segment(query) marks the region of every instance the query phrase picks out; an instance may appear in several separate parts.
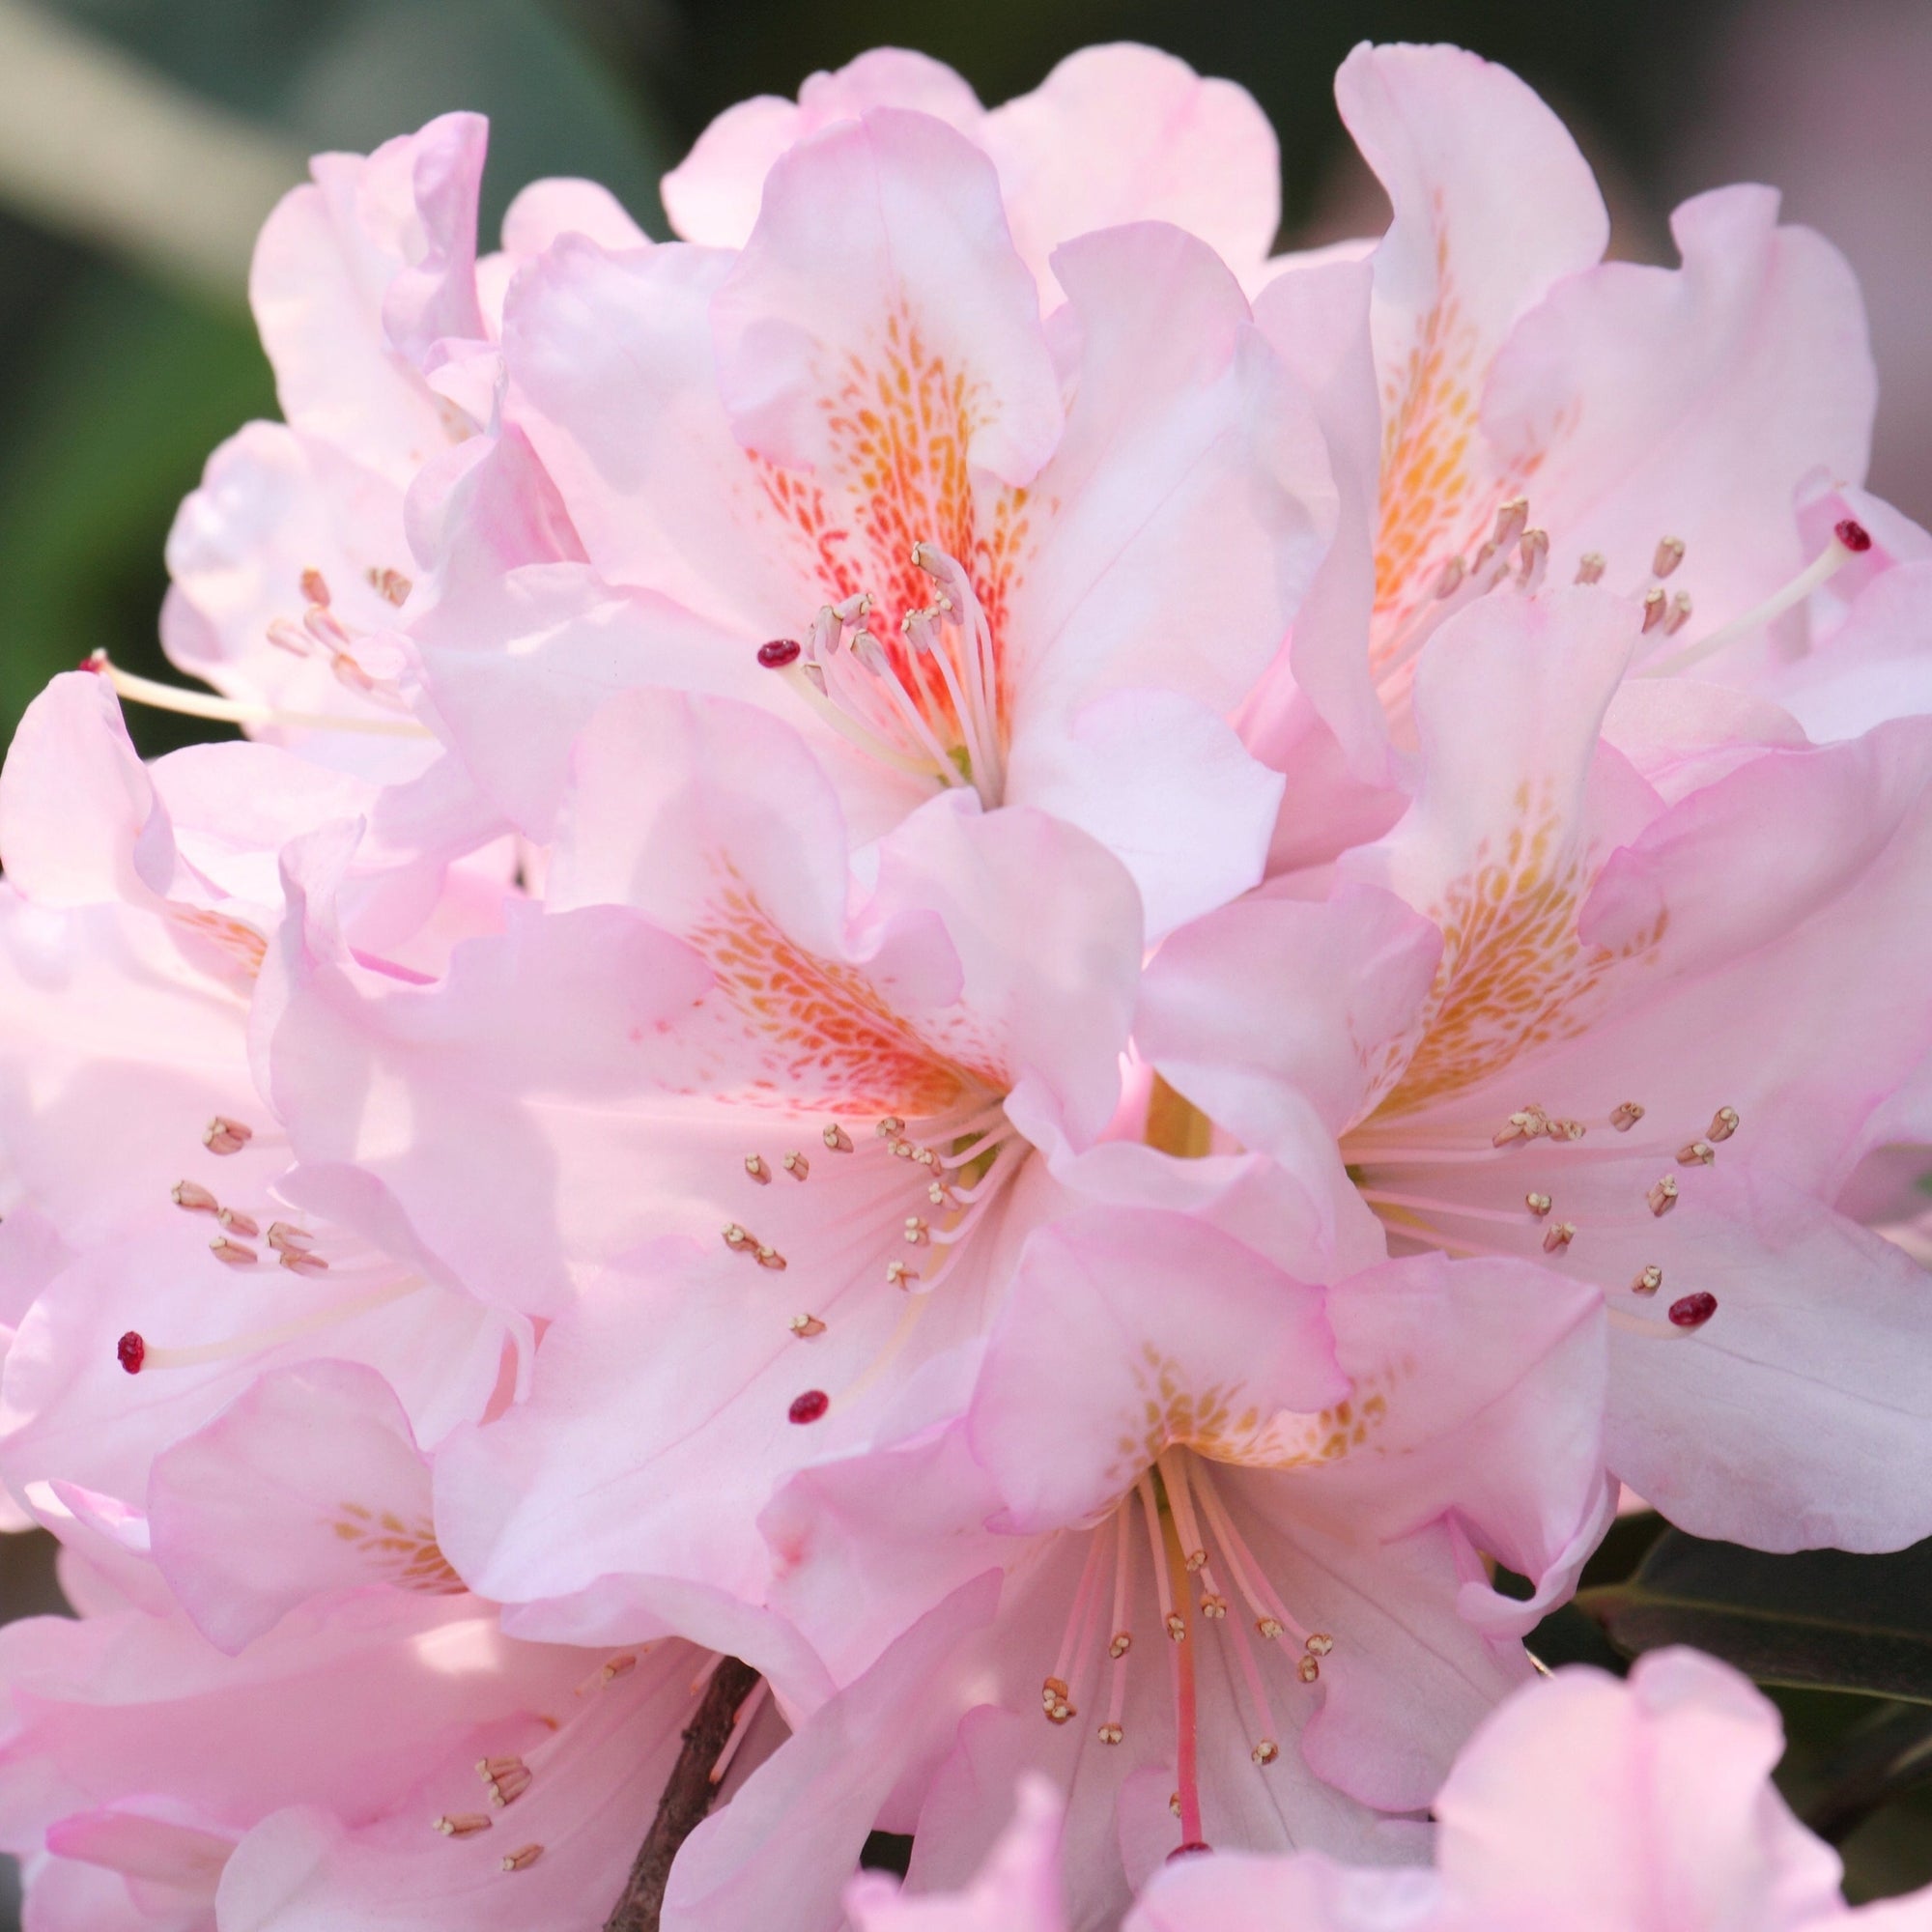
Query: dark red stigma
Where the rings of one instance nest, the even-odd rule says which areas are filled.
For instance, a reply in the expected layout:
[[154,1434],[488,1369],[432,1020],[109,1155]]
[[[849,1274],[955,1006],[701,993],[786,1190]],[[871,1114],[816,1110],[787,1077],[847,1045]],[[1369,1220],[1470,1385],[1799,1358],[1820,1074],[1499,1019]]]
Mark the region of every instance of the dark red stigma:
[[98,674],[101,673],[104,668],[105,654],[98,649],[91,652],[80,661],[76,667],[77,670]]
[[1714,1294],[1698,1291],[1672,1303],[1668,1310],[1668,1318],[1673,1324],[1686,1329],[1694,1329],[1706,1323],[1717,1312],[1718,1302]]
[[830,1398],[823,1390],[805,1391],[791,1403],[788,1412],[790,1422],[797,1425],[809,1425],[821,1419],[830,1409]]
[[801,644],[791,639],[781,639],[771,640],[759,646],[756,654],[759,665],[768,668],[781,668],[795,662],[801,654]]
[[1207,1841],[1192,1840],[1183,1842],[1167,1855],[1165,1862],[1172,1862],[1190,1857],[1209,1853],[1212,1849]]
[[118,1362],[128,1375],[139,1374],[146,1358],[147,1346],[143,1337],[136,1331],[131,1330],[123,1334],[117,1345],[116,1355]]
[[1839,521],[1834,526],[1834,535],[1846,549],[1855,554],[1864,553],[1871,548],[1872,540],[1869,534],[1860,523],[1851,519]]

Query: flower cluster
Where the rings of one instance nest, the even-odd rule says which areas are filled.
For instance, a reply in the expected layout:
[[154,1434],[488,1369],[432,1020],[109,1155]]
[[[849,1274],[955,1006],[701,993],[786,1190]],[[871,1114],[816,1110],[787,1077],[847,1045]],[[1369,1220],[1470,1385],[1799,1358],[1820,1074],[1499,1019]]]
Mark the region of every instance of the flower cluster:
[[[1840,1207],[1868,1153],[1931,1138],[1932,538],[1860,489],[1875,398],[1858,293],[1839,256],[1747,186],[1680,209],[1674,270],[1606,262],[1603,200],[1563,128],[1514,76],[1454,48],[1358,48],[1336,92],[1393,211],[1379,240],[1278,257],[1275,141],[1246,95],[1140,47],[1094,48],[992,112],[948,69],[891,51],[723,115],[664,185],[676,242],[654,243],[593,184],[539,182],[477,254],[484,124],[458,114],[363,156],[324,156],[262,233],[251,294],[285,412],[218,449],[171,537],[165,646],[214,696],[89,662],[35,700],[0,775],[1,1468],[14,1523],[52,1529],[78,1616],[0,1633],[0,1842],[23,1855],[38,1932],[591,1932],[654,1883],[681,1932],[948,1927],[1649,1925],[1634,1873],[1690,1901],[1672,1926],[1835,1923],[1836,1866],[1767,1792],[1776,1730],[1751,1691],[1690,1656],[1537,1687],[1522,1636],[1570,1592],[1628,1485],[1685,1529],[1762,1548],[1893,1549],[1932,1532],[1932,1304],[1918,1259]],[[141,760],[123,701],[233,721],[247,737]],[[914,1836],[908,1891],[851,1874],[875,1830]]]

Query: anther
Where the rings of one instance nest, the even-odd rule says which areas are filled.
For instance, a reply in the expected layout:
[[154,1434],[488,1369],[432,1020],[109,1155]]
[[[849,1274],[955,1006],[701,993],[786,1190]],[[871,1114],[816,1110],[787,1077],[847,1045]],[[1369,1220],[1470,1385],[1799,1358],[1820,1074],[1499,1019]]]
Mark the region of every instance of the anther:
[[1618,1132],[1627,1132],[1644,1118],[1645,1109],[1639,1104],[1627,1101],[1619,1105],[1610,1115],[1610,1123]]
[[240,1151],[252,1138],[252,1128],[225,1117],[216,1116],[209,1123],[203,1134],[204,1145],[211,1152],[220,1155],[229,1155]]
[[1532,1107],[1514,1112],[1492,1137],[1492,1146],[1500,1148],[1519,1140],[1536,1139],[1548,1129],[1548,1121],[1540,1108]]
[[1846,519],[1834,525],[1834,534],[1838,542],[1855,554],[1864,553],[1871,548],[1872,540],[1868,532],[1856,520]]
[[1211,1592],[1203,1594],[1200,1601],[1200,1607],[1205,1618],[1216,1621],[1226,1618],[1228,1607],[1227,1598]]
[[1566,1249],[1574,1239],[1577,1232],[1576,1224],[1568,1221],[1552,1223],[1545,1232],[1542,1244],[1545,1253],[1554,1253]]
[[809,1178],[810,1166],[808,1159],[802,1152],[792,1151],[786,1153],[782,1158],[781,1164],[786,1172],[799,1181],[804,1181]]
[[1530,1213],[1539,1218],[1547,1216],[1551,1211],[1552,1200],[1548,1193],[1532,1191],[1524,1196],[1525,1206]]
[[885,1116],[877,1122],[874,1130],[877,1137],[884,1140],[893,1141],[904,1133],[905,1122],[897,1116]]
[[1661,1217],[1675,1207],[1678,1197],[1678,1183],[1673,1176],[1666,1175],[1659,1179],[1647,1191],[1646,1199],[1653,1216]]
[[1465,573],[1464,559],[1460,554],[1450,558],[1442,564],[1435,580],[1433,595],[1438,600],[1447,599],[1460,587]]
[[758,647],[756,654],[758,664],[765,668],[780,669],[793,664],[801,656],[802,646],[796,640],[781,639],[768,641]]
[[735,1252],[749,1248],[754,1249],[759,1245],[753,1235],[739,1223],[729,1223],[722,1230],[722,1237],[727,1247]]
[[1736,1109],[1729,1106],[1722,1106],[1715,1113],[1705,1137],[1712,1143],[1720,1143],[1727,1140],[1737,1131],[1740,1124],[1740,1117]]
[[1682,562],[1686,554],[1686,545],[1681,538],[1666,535],[1658,544],[1652,560],[1652,575],[1659,580],[1668,578]]
[[314,1236],[306,1231],[293,1224],[276,1220],[270,1225],[266,1236],[269,1245],[279,1252],[306,1252],[314,1246]]
[[1184,1559],[1184,1568],[1188,1575],[1196,1574],[1205,1567],[1208,1559],[1206,1550],[1198,1548],[1187,1553]]
[[521,1871],[534,1864],[543,1855],[544,1847],[539,1843],[530,1843],[520,1847],[503,1858],[500,1863],[500,1869],[505,1872]]
[[631,1673],[637,1666],[638,1659],[635,1653],[622,1653],[607,1661],[599,1674],[602,1681],[608,1684]]
[[1116,1661],[1126,1655],[1131,1648],[1133,1639],[1130,1632],[1121,1631],[1112,1635],[1108,1648],[1109,1659]]
[[1717,1297],[1706,1292],[1696,1292],[1674,1302],[1668,1308],[1668,1319],[1673,1325],[1687,1330],[1700,1327],[1710,1321],[1718,1309]]
[[1187,1626],[1185,1618],[1178,1612],[1170,1612],[1165,1619],[1165,1627],[1168,1634],[1173,1641],[1178,1643],[1185,1640],[1187,1634]]
[[768,1245],[758,1245],[755,1250],[755,1259],[760,1266],[775,1271],[784,1271],[788,1265],[785,1258],[775,1247]]
[[1264,1738],[1258,1742],[1251,1752],[1252,1761],[1259,1767],[1264,1767],[1275,1762],[1279,1755],[1279,1747],[1274,1740]]
[[1319,1661],[1311,1655],[1303,1655],[1298,1661],[1296,1666],[1296,1675],[1303,1684],[1312,1684],[1319,1680],[1321,1673],[1321,1666]]
[[1683,628],[1692,613],[1692,601],[1688,592],[1678,591],[1671,599],[1669,611],[1663,626],[1665,636],[1673,636]]
[[1579,559],[1575,581],[1578,584],[1594,584],[1602,581],[1606,568],[1606,559],[1602,553],[1591,552],[1583,554]]
[[498,1807],[508,1806],[526,1792],[534,1779],[529,1768],[519,1755],[479,1759],[476,1768],[491,1796],[492,1803]]
[[889,1286],[903,1289],[909,1281],[915,1281],[920,1278],[919,1271],[912,1268],[903,1260],[894,1260],[887,1264],[886,1277]]
[[1123,1738],[1123,1728],[1119,1722],[1105,1722],[1098,1727],[1096,1735],[1100,1743],[1111,1747],[1120,1745]]
[[310,565],[302,570],[298,581],[299,592],[308,604],[327,608],[330,603],[330,594],[326,578],[320,569]]
[[1709,1166],[1715,1162],[1716,1150],[1707,1140],[1698,1140],[1688,1144],[1679,1150],[1675,1157],[1679,1166]]
[[407,602],[412,588],[412,580],[392,568],[372,568],[366,572],[367,582],[375,591],[393,607],[400,608]]
[[493,1822],[486,1814],[470,1813],[467,1814],[444,1814],[432,1821],[432,1829],[443,1835],[455,1838],[466,1838],[493,1829]]
[[1527,496],[1518,496],[1508,499],[1499,506],[1491,541],[1498,552],[1506,550],[1518,542],[1527,527],[1528,500]]
[[788,1420],[795,1425],[810,1425],[823,1418],[830,1406],[830,1398],[823,1390],[807,1390],[794,1399],[788,1407]]
[[1334,1641],[1330,1634],[1323,1632],[1313,1632],[1305,1638],[1303,1647],[1306,1653],[1317,1658],[1325,1657],[1332,1652]]
[[826,1324],[823,1321],[809,1313],[801,1313],[792,1317],[788,1325],[791,1333],[800,1339],[810,1340],[825,1332]]
[[1256,1621],[1256,1630],[1264,1640],[1277,1640],[1284,1634],[1285,1627],[1273,1616],[1263,1616]]
[[1546,1132],[1551,1140],[1574,1142],[1582,1139],[1587,1131],[1585,1124],[1574,1119],[1559,1119],[1547,1123]]
[[1668,595],[1661,587],[1653,586],[1643,596],[1641,630],[1642,634],[1648,634],[1662,624],[1667,612]]
[[329,1264],[324,1257],[302,1249],[285,1248],[277,1251],[279,1264],[285,1269],[301,1274],[314,1275],[328,1271]]
[[838,1152],[848,1153],[854,1151],[854,1144],[842,1126],[835,1123],[826,1126],[822,1131],[822,1141],[828,1150]]
[[210,1242],[211,1253],[218,1260],[231,1266],[241,1266],[254,1264],[259,1259],[257,1252],[242,1243],[234,1241],[224,1236],[216,1237]]
[[259,1224],[251,1217],[236,1209],[225,1208],[218,1210],[217,1218],[221,1226],[232,1234],[250,1238],[260,1236]]
[[1533,592],[1541,583],[1547,568],[1549,549],[1549,539],[1548,531],[1539,527],[1532,527],[1524,531],[1520,543],[1520,562],[1518,582],[1523,590]]
[[927,1241],[928,1236],[927,1224],[922,1216],[910,1215],[905,1218],[903,1236],[907,1244],[922,1245]]
[[754,1153],[745,1158],[744,1165],[746,1173],[752,1179],[761,1185],[768,1185],[772,1179],[771,1171],[761,1154]]
[[1631,1284],[1631,1292],[1641,1296],[1653,1296],[1661,1288],[1663,1276],[1662,1266],[1653,1264],[1644,1265],[1634,1278]]
[[186,1211],[214,1213],[218,1211],[218,1201],[211,1191],[195,1182],[185,1179],[175,1184],[171,1191],[171,1198],[175,1205]]
[[136,1331],[129,1330],[121,1336],[116,1346],[116,1359],[125,1372],[131,1376],[141,1372],[147,1352],[147,1346],[143,1337]]

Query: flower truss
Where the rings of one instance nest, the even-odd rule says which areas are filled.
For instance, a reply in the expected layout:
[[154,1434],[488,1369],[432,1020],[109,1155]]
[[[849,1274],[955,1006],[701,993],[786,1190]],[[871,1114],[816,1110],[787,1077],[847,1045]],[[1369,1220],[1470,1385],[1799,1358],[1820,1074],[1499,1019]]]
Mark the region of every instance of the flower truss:
[[[1730,1927],[1920,1924],[1922,1900],[1848,1915],[1834,1861],[1770,1792],[1777,1726],[1745,1684],[1690,1652],[1541,1684],[1524,1637],[1573,1592],[1627,1485],[1683,1530],[1765,1550],[1894,1551],[1932,1533],[1924,1206],[1891,1184],[1932,1136],[1932,539],[1861,488],[1875,399],[1859,295],[1840,258],[1756,187],[1707,193],[1677,212],[1677,268],[1605,264],[1604,204],[1569,135],[1517,78],[1455,48],[1358,48],[1337,98],[1394,211],[1380,239],[1278,257],[1275,140],[1244,93],[1143,47],[1092,48],[997,110],[935,62],[888,50],[722,115],[664,186],[676,242],[655,242],[590,183],[536,183],[477,253],[484,124],[456,114],[364,156],[326,156],[264,228],[251,291],[285,412],[216,450],[170,538],[164,644],[213,693],[135,679],[99,654],[34,700],[0,773],[0,1469],[9,1527],[52,1530],[74,1609],[0,1634],[0,1842],[21,1857],[38,1932],[682,1928],[682,1932]],[[141,761],[123,702],[227,721],[246,736]],[[912,1834],[906,1887],[853,1871],[875,1831]]]

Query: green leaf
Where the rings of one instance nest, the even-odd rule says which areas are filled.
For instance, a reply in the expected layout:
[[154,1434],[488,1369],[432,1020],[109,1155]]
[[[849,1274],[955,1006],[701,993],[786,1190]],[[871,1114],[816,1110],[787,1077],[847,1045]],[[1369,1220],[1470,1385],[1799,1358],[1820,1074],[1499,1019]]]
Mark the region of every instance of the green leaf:
[[1628,1656],[1676,1642],[1707,1650],[1762,1683],[1833,1690],[1932,1704],[1932,1540],[1889,1555],[1865,1556],[1826,1549],[1776,1555],[1696,1539],[1671,1529],[1659,1539],[1629,1581],[1580,1592],[1577,1604],[1600,1623],[1614,1645]]

